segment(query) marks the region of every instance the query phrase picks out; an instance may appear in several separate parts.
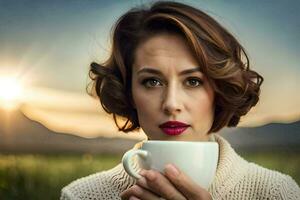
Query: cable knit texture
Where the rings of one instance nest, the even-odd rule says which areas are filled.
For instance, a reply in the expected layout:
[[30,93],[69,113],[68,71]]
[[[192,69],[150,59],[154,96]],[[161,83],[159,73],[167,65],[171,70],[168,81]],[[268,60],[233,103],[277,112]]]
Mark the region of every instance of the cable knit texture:
[[[249,163],[238,155],[224,138],[218,135],[214,135],[220,149],[218,166],[214,180],[208,190],[214,199],[219,200],[250,200],[258,199],[261,200],[300,200],[300,189],[296,182],[289,176],[276,171],[270,170],[253,163]],[[120,164],[115,167],[107,171],[100,172],[74,181],[62,189],[60,200],[116,200],[121,199],[118,194],[135,184],[136,181],[124,171],[122,164]],[[135,160],[134,168],[138,170],[137,160]],[[139,148],[140,144],[136,144],[134,148]]]

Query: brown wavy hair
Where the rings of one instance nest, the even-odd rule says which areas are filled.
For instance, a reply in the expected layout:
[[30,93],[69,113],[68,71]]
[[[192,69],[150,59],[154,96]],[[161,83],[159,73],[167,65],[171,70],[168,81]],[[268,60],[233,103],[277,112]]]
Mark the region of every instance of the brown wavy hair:
[[[161,33],[178,34],[184,38],[191,49],[200,66],[201,70],[207,77],[215,93],[215,106],[214,121],[209,133],[216,132],[225,126],[232,127],[237,126],[241,116],[247,114],[251,107],[255,106],[259,100],[260,88],[264,78],[256,72],[250,69],[248,57],[243,47],[232,34],[231,34],[214,19],[199,9],[177,2],[159,1],[152,4],[148,7],[144,6],[133,8],[120,17],[112,29],[112,50],[109,58],[103,63],[92,62],[90,66],[89,76],[91,80],[87,87],[87,92],[92,96],[97,96],[99,99],[103,108],[107,113],[112,114],[115,122],[120,131],[127,132],[139,129],[140,127],[136,110],[133,108],[131,88],[132,66],[134,61],[136,48],[147,39]],[[121,127],[117,121],[118,117],[125,118],[126,122]]]

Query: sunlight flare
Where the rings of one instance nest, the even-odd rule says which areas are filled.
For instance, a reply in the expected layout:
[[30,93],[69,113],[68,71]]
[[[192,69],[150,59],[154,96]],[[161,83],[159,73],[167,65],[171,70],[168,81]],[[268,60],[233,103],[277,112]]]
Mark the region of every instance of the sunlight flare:
[[0,77],[0,106],[4,108],[4,109],[11,110],[17,108],[20,102],[20,98],[22,93],[22,86],[20,82],[14,77]]

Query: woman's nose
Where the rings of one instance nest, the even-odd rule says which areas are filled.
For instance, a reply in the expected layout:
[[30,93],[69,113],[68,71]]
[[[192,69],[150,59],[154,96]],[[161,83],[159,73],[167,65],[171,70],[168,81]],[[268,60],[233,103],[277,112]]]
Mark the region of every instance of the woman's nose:
[[174,86],[170,86],[172,87],[167,88],[165,92],[164,93],[162,107],[163,112],[168,115],[175,115],[181,112],[182,110],[182,104],[180,96],[180,91]]

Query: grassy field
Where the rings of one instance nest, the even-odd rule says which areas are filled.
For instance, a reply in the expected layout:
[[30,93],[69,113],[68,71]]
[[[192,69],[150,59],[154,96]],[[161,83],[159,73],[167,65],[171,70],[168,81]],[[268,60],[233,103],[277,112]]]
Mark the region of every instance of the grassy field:
[[[73,180],[87,175],[96,172],[111,168],[121,161],[121,155],[0,155],[0,199],[6,200],[29,199],[33,200],[37,199],[41,199],[45,200],[50,199],[59,199],[61,188]],[[247,160],[255,162],[263,166],[289,174],[300,184],[300,172],[299,168],[300,164],[300,158],[297,153],[284,153],[267,152],[263,153],[241,153]]]
[[111,168],[120,162],[121,156],[103,155],[99,155],[95,156],[91,155],[0,155],[0,199],[6,200],[17,199],[23,200],[25,199],[36,200],[59,199],[61,188],[73,180],[90,174],[99,171]]

